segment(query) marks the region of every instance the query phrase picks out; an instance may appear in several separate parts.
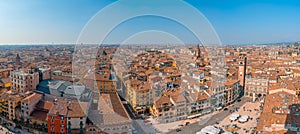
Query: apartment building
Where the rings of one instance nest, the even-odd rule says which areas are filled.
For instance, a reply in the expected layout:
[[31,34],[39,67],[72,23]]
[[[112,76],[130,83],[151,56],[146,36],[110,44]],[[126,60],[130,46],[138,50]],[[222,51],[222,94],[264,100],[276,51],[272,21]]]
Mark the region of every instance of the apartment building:
[[8,78],[10,75],[11,70],[12,72],[12,68],[7,68],[9,69],[0,69],[0,78]]
[[225,84],[219,83],[213,83],[216,84],[212,86],[211,88],[212,94],[213,92],[212,99],[212,103],[215,107],[226,106],[232,104],[240,95],[240,80],[225,80],[227,81],[223,83]]
[[11,88],[14,92],[20,93],[24,93],[28,91],[32,91],[36,89],[36,87],[39,83],[39,74],[37,70],[38,69],[30,69],[25,72],[21,70],[12,71],[10,75],[11,83],[12,83]]
[[77,134],[83,134],[86,123],[87,116],[88,104],[87,102],[71,102],[68,107],[67,120],[67,129],[68,133]]
[[245,94],[243,94],[247,97],[253,97],[251,98],[256,99],[266,96],[266,95],[268,92],[269,85],[269,81],[268,78],[264,77],[253,77],[251,78],[246,78]]
[[109,93],[116,92],[116,77],[113,72],[110,71],[112,70],[99,70],[95,75],[95,79],[97,84],[98,90],[99,92],[104,93]]
[[151,111],[152,115],[154,115],[158,121],[158,122],[163,123],[168,123],[181,120],[187,118],[187,101],[185,97],[181,94],[181,90],[179,89],[172,89],[172,90],[165,92],[165,94],[156,101],[154,103],[152,107],[151,106]]
[[20,104],[22,99],[25,98],[17,94],[10,94],[7,100],[6,100],[8,108],[7,113],[8,111],[7,115],[8,113],[8,118],[9,120],[20,119],[20,114],[18,110],[21,104]]
[[24,97],[19,95],[19,94],[12,93],[11,91],[7,91],[9,92],[1,93],[0,96],[0,110],[1,118],[5,118],[11,120],[17,119],[19,120],[21,115],[20,113],[21,101]]
[[240,95],[240,90],[239,86],[240,84],[240,80],[227,80],[224,85],[225,85],[225,104],[226,106],[232,104]]
[[192,96],[188,98],[188,112],[189,116],[186,118],[192,118],[197,117],[203,115],[207,113],[210,113],[212,109],[210,97],[212,95],[210,95],[205,91],[201,91],[196,93],[194,94],[196,95],[189,95]]
[[45,80],[51,79],[51,68],[47,66],[44,66],[38,69],[39,73],[39,79],[40,81]]
[[50,134],[58,134],[56,133],[63,134],[67,134],[67,120],[68,104],[69,106],[68,102],[62,101],[57,101],[57,99],[54,103],[54,104],[47,115],[48,124],[47,122],[48,132]]
[[30,119],[30,115],[31,115],[35,108],[37,103],[42,99],[42,94],[34,93],[30,95],[21,100],[21,118],[25,120],[23,121],[28,121],[26,120]]

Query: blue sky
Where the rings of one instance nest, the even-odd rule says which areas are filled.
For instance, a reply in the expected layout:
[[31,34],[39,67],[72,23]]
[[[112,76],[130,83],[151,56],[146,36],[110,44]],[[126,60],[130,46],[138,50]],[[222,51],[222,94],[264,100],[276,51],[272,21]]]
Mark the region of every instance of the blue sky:
[[[223,44],[249,44],[294,41],[300,41],[300,1],[296,0],[186,0],[186,2],[192,5],[205,15],[215,29]],[[114,2],[114,0],[42,0],[8,0],[0,0],[0,44],[34,44],[45,43],[49,44],[54,43],[75,43],[81,31],[87,22],[100,10],[106,6]],[[159,18],[144,17],[129,21],[121,25],[119,30],[115,30],[108,39],[108,43],[113,43],[124,40],[121,36],[126,32],[133,34],[136,28],[143,27],[143,30],[150,29],[148,30],[158,29],[172,32],[177,31],[173,34],[186,41],[192,43],[197,42],[191,34],[179,25],[173,22]],[[181,7],[173,7],[175,9]],[[139,25],[135,25],[140,21]]]

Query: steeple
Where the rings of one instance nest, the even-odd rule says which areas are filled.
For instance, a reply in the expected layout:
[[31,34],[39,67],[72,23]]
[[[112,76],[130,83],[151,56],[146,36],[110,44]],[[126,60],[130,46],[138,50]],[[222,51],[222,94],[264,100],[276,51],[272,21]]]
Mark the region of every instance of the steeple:
[[198,53],[197,57],[198,59],[201,58],[201,53],[200,44],[198,44]]
[[16,64],[20,65],[21,61],[20,63],[20,58],[19,54],[17,54],[16,58],[16,62],[15,60]]
[[196,59],[197,67],[204,67],[205,66],[204,61],[204,57],[201,51],[201,48],[199,47],[201,47],[199,43],[198,46],[197,55]]

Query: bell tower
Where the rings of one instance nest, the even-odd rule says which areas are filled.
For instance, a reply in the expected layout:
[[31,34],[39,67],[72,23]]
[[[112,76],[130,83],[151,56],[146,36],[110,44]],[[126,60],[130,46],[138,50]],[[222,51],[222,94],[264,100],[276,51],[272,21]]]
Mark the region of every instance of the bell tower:
[[238,64],[238,80],[240,80],[240,84],[243,88],[244,90],[245,84],[246,69],[247,63],[247,59],[246,54],[241,54],[239,55]]
[[21,64],[21,59],[19,54],[17,54],[15,61],[16,64],[19,65]]
[[201,50],[200,46],[201,48],[200,44],[198,44],[197,49],[196,64],[197,67],[204,67],[205,65],[204,60],[204,56],[201,51]]

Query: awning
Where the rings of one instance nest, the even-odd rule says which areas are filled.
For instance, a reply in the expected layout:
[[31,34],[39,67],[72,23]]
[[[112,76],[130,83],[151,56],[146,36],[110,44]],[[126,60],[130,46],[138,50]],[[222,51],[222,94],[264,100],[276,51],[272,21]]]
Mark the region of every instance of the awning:
[[188,119],[198,117],[196,116],[201,116],[203,114],[201,113],[193,115],[187,117]]
[[230,116],[232,117],[228,118],[232,121],[234,121],[238,118],[236,117]]

